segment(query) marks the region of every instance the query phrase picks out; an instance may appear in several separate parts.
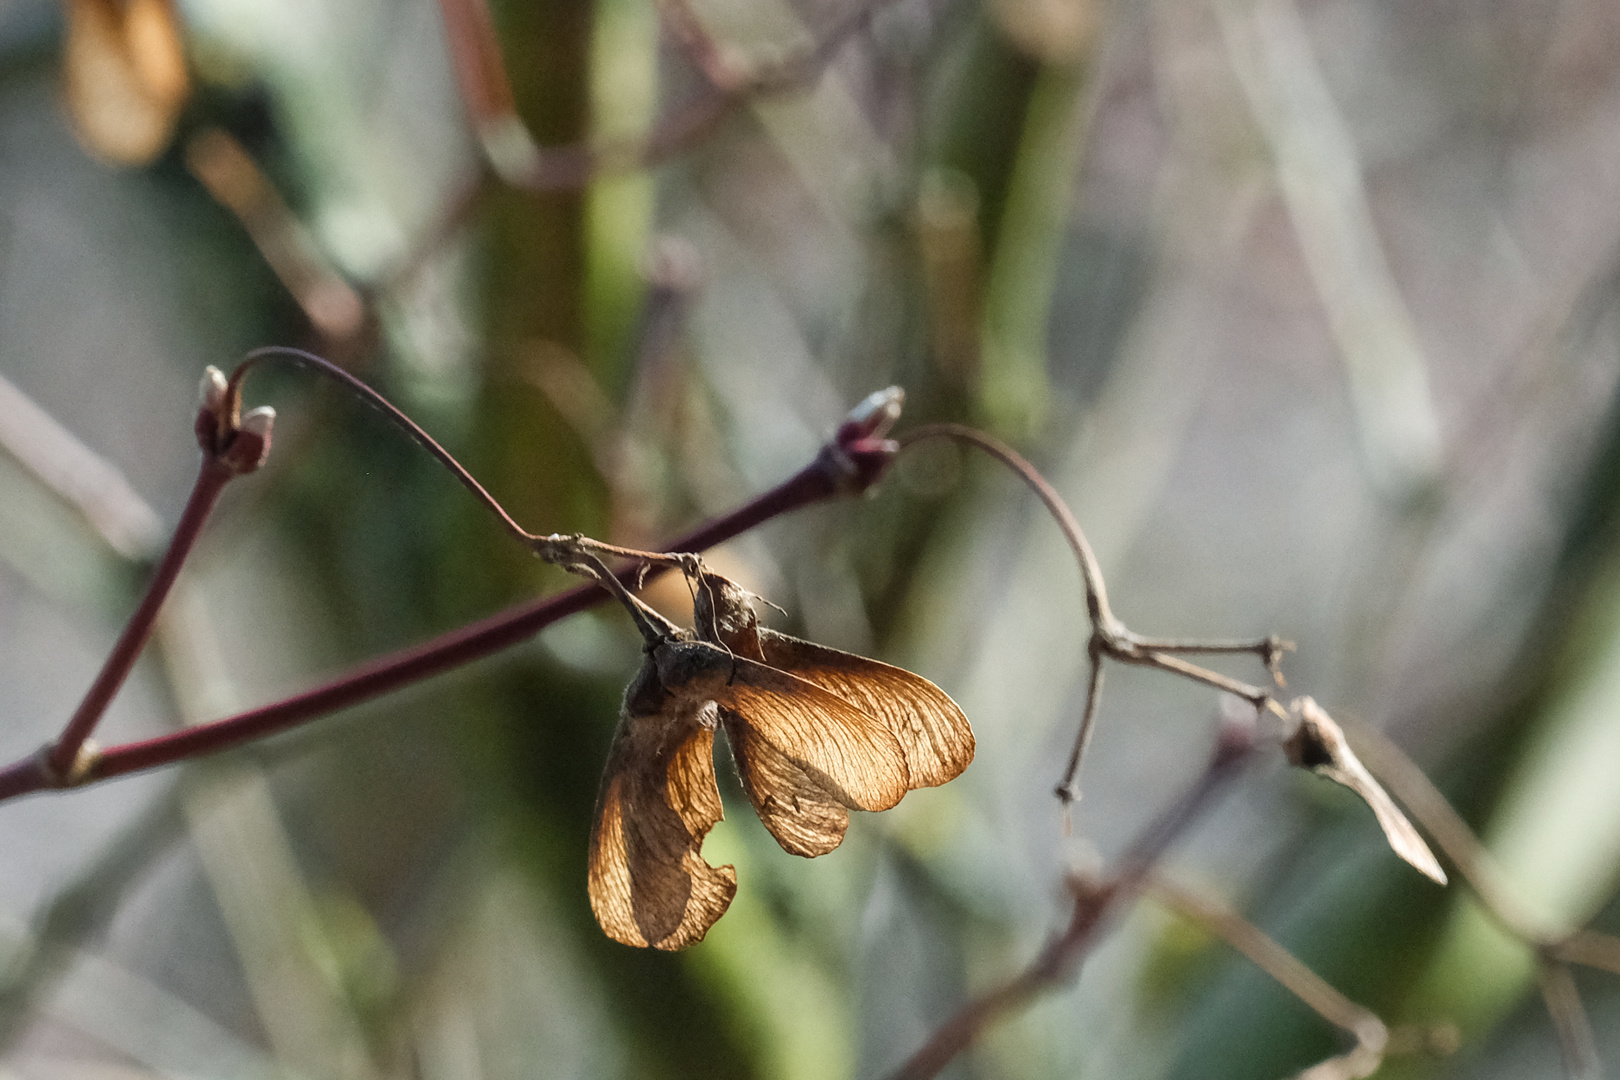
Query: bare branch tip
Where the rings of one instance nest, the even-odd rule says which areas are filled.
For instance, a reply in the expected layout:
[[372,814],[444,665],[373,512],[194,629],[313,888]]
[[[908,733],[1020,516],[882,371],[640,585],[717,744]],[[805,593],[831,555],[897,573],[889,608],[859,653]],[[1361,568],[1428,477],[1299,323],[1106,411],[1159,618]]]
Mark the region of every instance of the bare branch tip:
[[200,449],[211,459],[222,464],[232,477],[254,472],[266,462],[270,449],[276,410],[268,406],[261,406],[241,415],[238,389],[243,369],[239,367],[236,374],[229,379],[216,367],[211,365],[206,368],[199,386],[199,404],[194,430]]
[[900,417],[904,401],[904,391],[897,385],[869,394],[848,413],[831,440],[825,446],[818,460],[838,491],[850,494],[864,492],[880,479],[899,452],[900,444],[886,437]]

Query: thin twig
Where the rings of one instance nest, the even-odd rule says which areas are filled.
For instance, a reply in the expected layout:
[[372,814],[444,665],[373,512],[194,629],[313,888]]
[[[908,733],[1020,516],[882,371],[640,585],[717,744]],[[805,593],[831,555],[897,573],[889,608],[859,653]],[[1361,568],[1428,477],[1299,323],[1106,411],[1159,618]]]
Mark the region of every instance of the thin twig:
[[237,139],[222,129],[209,126],[191,137],[184,148],[187,168],[216,200],[234,214],[267,264],[295,300],[315,330],[331,344],[353,338],[363,327],[368,313],[364,300],[323,254],[267,176]]
[[1323,1019],[1365,1043],[1378,1043],[1380,1052],[1388,1030],[1376,1014],[1348,998],[1310,969],[1290,952],[1232,909],[1185,887],[1161,873],[1150,875],[1149,891],[1174,911],[1212,931],[1274,979]]
[[992,1023],[1047,990],[1069,980],[1099,938],[1109,915],[1141,891],[1150,872],[1166,850],[1234,776],[1257,745],[1253,722],[1229,720],[1222,725],[1213,759],[1193,787],[1151,824],[1123,856],[1114,874],[1102,882],[1073,882],[1075,906],[1066,930],[1046,946],[1029,966],[1012,979],[963,1007],[933,1035],[893,1076],[893,1080],[925,1080],[936,1075]]
[[1153,667],[1215,688],[1249,702],[1257,712],[1269,711],[1290,726],[1292,732],[1283,742],[1291,761],[1351,790],[1370,806],[1393,851],[1442,886],[1447,877],[1415,828],[1356,758],[1331,717],[1308,697],[1297,698],[1287,709],[1268,690],[1213,671],[1172,655],[1178,651],[1197,653],[1253,652],[1262,659],[1277,685],[1284,684],[1279,667],[1281,653],[1293,646],[1274,636],[1256,641],[1177,641],[1143,637],[1130,631],[1109,610],[1101,571],[1089,543],[1061,497],[1027,460],[1002,442],[978,430],[955,424],[937,424],[914,430],[903,439],[903,447],[931,438],[949,438],[980,448],[1016,472],[1040,498],[1058,524],[1080,565],[1091,628],[1087,649],[1091,672],[1084,713],[1066,769],[1055,791],[1066,810],[1078,797],[1077,774],[1098,713],[1104,658],[1134,665]]
[[1548,956],[1564,962],[1575,963],[1620,975],[1620,938],[1588,929],[1581,929],[1576,931],[1563,940],[1547,946],[1544,951]]
[[945,438],[977,447],[1019,475],[1042,502],[1058,525],[1079,564],[1085,589],[1089,617],[1094,626],[1116,622],[1109,607],[1103,577],[1094,552],[1075,518],[1059,494],[1029,462],[1005,443],[979,430],[955,423],[940,423],[912,429],[898,439],[903,449],[930,439]]
[[1101,652],[1094,640],[1088,647],[1089,676],[1086,700],[1080,726],[1064,774],[1064,779],[1055,791],[1066,808],[1078,800],[1079,794],[1076,784],[1080,761],[1089,745],[1100,700],[1104,677]]
[[77,510],[113,551],[127,559],[144,562],[154,558],[162,543],[162,523],[115,465],[99,455],[13,384],[0,375],[0,445],[48,489]]
[[1538,964],[1539,987],[1557,1036],[1566,1073],[1573,1080],[1599,1080],[1602,1074],[1592,1027],[1571,972],[1566,965],[1544,959]]
[[1278,656],[1293,645],[1273,636],[1257,641],[1178,641],[1137,636],[1111,613],[1101,570],[1091,545],[1063,499],[1035,467],[1008,445],[982,431],[959,424],[943,423],[914,428],[899,439],[903,448],[934,438],[946,438],[979,448],[1015,472],[1039,498],[1057,524],[1080,566],[1091,630],[1088,651],[1092,666],[1085,710],[1065,772],[1055,791],[1066,805],[1078,799],[1077,776],[1084,752],[1090,740],[1100,699],[1102,659],[1111,658],[1132,665],[1154,667],[1217,688],[1284,717],[1287,713],[1268,691],[1177,658],[1172,652],[1213,653],[1256,653],[1279,682]]
[[1294,1080],[1357,1080],[1372,1075],[1388,1056],[1419,1053],[1445,1054],[1455,1049],[1456,1035],[1453,1025],[1416,1025],[1391,1030],[1378,1015],[1345,996],[1236,911],[1156,873],[1148,880],[1151,893],[1174,911],[1213,932],[1256,965],[1327,1022],[1351,1035],[1356,1041],[1351,1050],[1318,1063],[1297,1074]]

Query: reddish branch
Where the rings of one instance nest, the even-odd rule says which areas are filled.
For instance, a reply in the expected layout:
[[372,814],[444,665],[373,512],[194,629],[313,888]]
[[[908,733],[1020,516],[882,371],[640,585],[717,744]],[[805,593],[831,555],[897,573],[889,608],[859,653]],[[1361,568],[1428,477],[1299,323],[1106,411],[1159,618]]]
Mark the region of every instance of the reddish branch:
[[224,487],[235,474],[215,458],[209,457],[204,462],[165,555],[156,569],[146,591],[100,671],[56,743],[39,760],[29,759],[35,768],[56,780],[51,786],[69,786],[94,760],[79,756],[99,720],[126,679],[149,638],[158,613]]
[[[324,685],[276,703],[151,739],[99,750],[86,741],[149,638],[159,609],[225,482],[257,465],[269,443],[267,429],[260,444],[240,436],[255,434],[240,416],[240,383],[253,363],[277,353],[314,367],[360,391],[451,468],[469,489],[495,507],[508,527],[527,537],[473,478],[429,436],[353,376],[313,356],[292,350],[259,350],[236,371],[228,385],[221,378],[199,416],[198,429],[206,460],[170,548],[97,681],[58,741],[44,751],[0,769],[0,801],[48,789],[71,787],[200,756],[279,732],[501,650],[562,619],[609,599],[593,584],[518,607],[405,650],[365,663]],[[883,437],[899,413],[898,390],[876,393],[855,409],[808,467],[741,507],[673,541],[665,550],[696,552],[728,540],[781,514],[838,495],[862,492],[878,480],[899,448]],[[654,576],[662,567],[633,566],[621,572],[624,579]]]

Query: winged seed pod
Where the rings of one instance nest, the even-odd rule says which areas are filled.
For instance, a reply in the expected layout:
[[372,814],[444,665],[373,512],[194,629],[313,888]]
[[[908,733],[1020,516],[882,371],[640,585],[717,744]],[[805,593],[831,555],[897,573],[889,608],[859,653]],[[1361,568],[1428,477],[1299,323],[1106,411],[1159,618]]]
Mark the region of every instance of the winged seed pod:
[[629,687],[602,780],[590,844],[588,885],[592,909],[606,934],[626,944],[672,950],[698,942],[729,905],[737,884],[732,866],[711,867],[699,853],[704,836],[723,815],[713,763],[714,730],[724,726],[744,788],[761,819],[786,851],[809,857],[837,848],[848,826],[848,809],[887,810],[913,787],[942,783],[960,772],[972,758],[972,733],[958,707],[932,683],[910,673],[758,628],[744,591],[722,578],[699,571],[699,633],[679,629],[621,589],[614,592],[636,621],[646,643],[646,659]]

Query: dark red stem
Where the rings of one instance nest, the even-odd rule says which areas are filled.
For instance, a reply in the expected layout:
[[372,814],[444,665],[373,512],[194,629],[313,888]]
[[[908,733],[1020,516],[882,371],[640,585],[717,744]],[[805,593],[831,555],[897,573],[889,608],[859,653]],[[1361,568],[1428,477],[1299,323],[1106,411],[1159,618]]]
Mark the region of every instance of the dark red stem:
[[223,489],[236,473],[215,456],[206,456],[166,552],[155,570],[146,592],[89,690],[59,737],[41,761],[58,784],[70,783],[79,752],[124,682],[151,635],[159,611]]
[[[98,755],[79,782],[103,779],[165,765],[234,746],[287,729],[493,653],[521,641],[556,621],[608,600],[608,594],[596,586],[586,585],[491,617],[400,652],[364,663],[329,683],[284,700],[223,719],[150,739],[108,748]],[[732,513],[707,524],[667,545],[666,551],[700,551],[738,535],[781,514],[873,483],[897,448],[884,440],[841,431],[839,439],[825,448],[812,465]],[[0,769],[0,801],[64,784],[42,768],[37,755]],[[646,577],[663,572],[653,566]],[[170,555],[181,543],[178,533]]]

